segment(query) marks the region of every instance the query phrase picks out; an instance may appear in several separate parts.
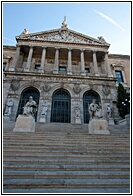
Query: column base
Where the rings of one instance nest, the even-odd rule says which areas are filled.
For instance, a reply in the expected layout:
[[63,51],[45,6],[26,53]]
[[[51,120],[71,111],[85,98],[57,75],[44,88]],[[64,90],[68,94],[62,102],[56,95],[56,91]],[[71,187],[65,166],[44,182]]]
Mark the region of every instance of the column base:
[[53,74],[58,74],[58,70],[53,70]]
[[13,67],[9,67],[9,71],[15,71],[15,68]]
[[25,73],[26,72],[29,72],[29,68],[24,68]]
[[86,76],[86,72],[81,72],[81,75]]
[[67,71],[67,75],[72,75],[72,72],[71,71]]
[[44,70],[43,69],[39,69],[38,72],[40,73],[44,73]]

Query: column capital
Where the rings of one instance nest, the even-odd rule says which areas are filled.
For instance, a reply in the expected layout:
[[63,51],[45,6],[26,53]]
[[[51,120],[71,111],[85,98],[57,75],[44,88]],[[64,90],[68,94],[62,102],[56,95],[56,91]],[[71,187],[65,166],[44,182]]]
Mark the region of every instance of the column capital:
[[61,48],[59,47],[55,47],[56,50],[59,50]]
[[69,51],[73,50],[71,49],[73,48],[68,48]]
[[48,47],[46,46],[40,46],[44,49],[46,49]]
[[17,43],[16,46],[17,47],[21,47],[21,45]]
[[110,52],[108,51],[104,51],[105,54],[108,54]]
[[96,53],[98,51],[96,50],[92,50],[93,53]]
[[30,48],[34,48],[36,46],[30,45],[29,46]]
[[86,50],[84,49],[80,49],[81,52],[84,52]]

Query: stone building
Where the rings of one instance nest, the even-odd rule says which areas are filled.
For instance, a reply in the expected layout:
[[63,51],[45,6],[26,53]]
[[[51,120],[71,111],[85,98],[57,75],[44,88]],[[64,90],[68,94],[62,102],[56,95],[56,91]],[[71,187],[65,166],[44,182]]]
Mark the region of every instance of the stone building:
[[[24,105],[32,95],[37,104],[36,122],[53,123],[51,122],[80,124],[89,123],[89,118],[88,105],[93,101],[91,100],[96,99],[97,103],[102,105],[102,114],[103,118],[106,118],[106,108],[109,103],[113,110],[113,119],[116,120],[120,119],[116,105],[117,93],[117,86],[118,82],[122,82],[128,93],[130,90],[130,57],[126,55],[109,54],[109,49],[110,45],[105,41],[103,37],[98,37],[98,40],[74,31],[68,28],[65,18],[61,27],[62,28],[30,34],[26,28],[20,35],[15,37],[17,42],[16,46],[3,46],[3,109],[5,121],[15,121],[18,115],[22,114]],[[8,117],[5,115],[7,112],[7,104],[11,99],[13,103],[11,109],[11,113]],[[47,105],[47,110],[45,122],[42,120],[43,116],[42,111],[44,104]]]

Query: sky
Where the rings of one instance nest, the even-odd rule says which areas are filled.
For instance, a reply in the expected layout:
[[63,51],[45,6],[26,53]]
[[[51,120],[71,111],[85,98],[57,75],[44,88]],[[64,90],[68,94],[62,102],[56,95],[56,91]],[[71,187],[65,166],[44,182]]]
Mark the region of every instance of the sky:
[[65,16],[66,16],[66,21],[68,25],[69,29],[97,39],[98,36],[103,36],[106,42],[110,44],[109,53],[114,54],[118,54],[131,55],[131,6],[130,2],[75,2],[71,3],[63,2],[40,2],[30,3],[22,2],[23,3],[15,2],[3,2],[2,15],[3,45],[10,45],[15,46],[17,42],[16,41],[15,36],[19,36],[26,27],[30,33],[33,33],[60,28]]

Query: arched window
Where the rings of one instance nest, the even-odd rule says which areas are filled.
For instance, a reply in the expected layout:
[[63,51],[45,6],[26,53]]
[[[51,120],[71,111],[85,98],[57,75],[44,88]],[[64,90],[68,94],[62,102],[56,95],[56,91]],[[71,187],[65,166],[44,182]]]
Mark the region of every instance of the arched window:
[[[32,87],[27,87],[29,88],[24,89],[22,93],[21,92],[21,96],[18,108],[17,117],[18,115],[23,113],[23,108],[28,101],[30,96],[32,96],[34,101],[36,101],[37,105],[38,106],[40,94],[38,90],[36,88]],[[36,121],[37,116],[37,112],[35,118]]]
[[84,123],[89,123],[90,115],[89,114],[88,105],[91,104],[93,99],[96,99],[96,103],[97,103],[101,102],[100,97],[98,93],[92,90],[88,90],[90,91],[86,91],[83,96],[83,103],[84,117]]
[[51,118],[51,122],[68,123],[70,123],[71,115],[71,99],[70,95],[68,91],[62,88],[61,88],[57,90],[53,93],[52,102]]

